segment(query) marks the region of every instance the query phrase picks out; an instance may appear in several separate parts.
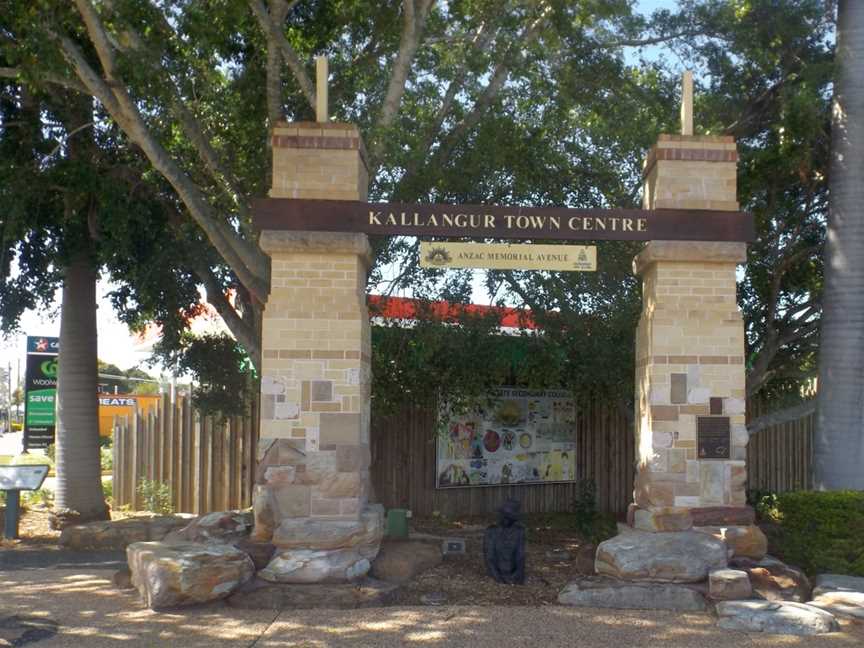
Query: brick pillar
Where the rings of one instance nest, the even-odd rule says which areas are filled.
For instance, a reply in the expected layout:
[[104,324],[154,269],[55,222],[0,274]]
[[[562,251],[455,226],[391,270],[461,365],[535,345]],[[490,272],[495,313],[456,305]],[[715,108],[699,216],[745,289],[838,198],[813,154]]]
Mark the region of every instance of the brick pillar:
[[[273,542],[278,551],[261,576],[269,580],[292,583],[349,580],[365,574],[378,550],[383,527],[381,506],[369,505],[370,334],[364,287],[372,251],[364,234],[262,230],[258,245],[271,257],[271,291],[264,311],[259,462],[256,478],[254,539]],[[277,126],[273,134],[273,185],[270,197],[366,200],[368,177],[364,148],[358,129],[350,124],[295,123]]]
[[[736,302],[736,265],[747,260],[745,243],[651,241],[634,260],[634,270],[643,280],[643,308],[636,336],[636,437],[638,466],[630,523],[646,530],[682,530],[696,524],[751,524],[752,516],[745,506],[746,454],[744,336],[743,321]],[[736,210],[736,146],[732,137],[662,135],[647,156],[644,175],[644,208],[651,209]],[[721,432],[728,416],[730,443],[728,459],[699,457],[697,435],[700,417],[714,418],[701,423]]]

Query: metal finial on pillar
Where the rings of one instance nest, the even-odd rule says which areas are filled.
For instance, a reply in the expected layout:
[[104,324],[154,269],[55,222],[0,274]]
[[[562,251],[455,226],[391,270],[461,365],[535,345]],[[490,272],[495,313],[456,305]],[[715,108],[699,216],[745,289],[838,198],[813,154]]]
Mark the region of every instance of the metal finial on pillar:
[[681,135],[693,135],[693,76],[692,71],[687,70],[683,73],[682,82],[681,121]]
[[320,123],[329,121],[328,106],[328,59],[324,55],[316,57],[316,121]]

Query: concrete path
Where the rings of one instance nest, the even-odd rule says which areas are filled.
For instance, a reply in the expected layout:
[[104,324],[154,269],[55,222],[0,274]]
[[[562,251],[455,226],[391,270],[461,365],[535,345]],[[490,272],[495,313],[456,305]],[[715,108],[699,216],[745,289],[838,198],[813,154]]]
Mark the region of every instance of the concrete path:
[[142,608],[135,592],[113,590],[110,569],[66,566],[62,568],[35,568],[0,571],[0,644],[32,648],[117,646],[125,648],[167,646],[174,648],[236,646],[322,648],[380,646],[452,646],[504,648],[580,647],[585,648],[664,647],[725,648],[790,646],[848,648],[864,646],[864,626],[845,625],[842,633],[816,638],[748,635],[718,630],[708,615],[653,612],[623,612],[603,610],[577,610],[554,606],[534,607],[383,608],[368,610],[338,611],[319,610],[280,612],[231,609],[222,604],[158,614]]

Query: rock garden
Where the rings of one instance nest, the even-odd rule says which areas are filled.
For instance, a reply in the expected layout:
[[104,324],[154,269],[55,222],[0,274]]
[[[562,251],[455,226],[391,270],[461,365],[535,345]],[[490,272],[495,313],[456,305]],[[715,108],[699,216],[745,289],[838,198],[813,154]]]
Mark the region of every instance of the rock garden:
[[[487,576],[483,561],[483,533],[492,518],[412,520],[408,538],[380,538],[382,509],[373,506],[364,514],[367,524],[326,525],[327,546],[323,547],[321,529],[301,528],[276,533],[270,542],[256,542],[252,511],[217,512],[201,516],[139,516],[69,527],[59,535],[40,532],[40,510],[29,511],[22,522],[23,535],[41,546],[56,541],[62,550],[125,550],[129,566],[114,575],[115,587],[137,589],[144,606],[161,611],[219,601],[233,608],[284,610],[288,609],[405,606],[532,606],[559,605],[586,608],[669,610],[713,614],[720,629],[753,633],[804,635],[824,634],[864,624],[864,577],[826,572],[812,575],[767,553],[770,536],[779,548],[789,549],[769,520],[756,525],[752,509],[725,507],[694,523],[672,509],[618,524],[617,534],[595,545],[585,541],[568,514],[524,516],[527,539],[527,580],[523,586],[501,585]],[[353,554],[365,554],[369,563],[358,568]],[[369,543],[381,543],[374,555],[363,548]],[[315,537],[316,549],[304,548],[308,537]],[[333,560],[341,552],[351,560]]]

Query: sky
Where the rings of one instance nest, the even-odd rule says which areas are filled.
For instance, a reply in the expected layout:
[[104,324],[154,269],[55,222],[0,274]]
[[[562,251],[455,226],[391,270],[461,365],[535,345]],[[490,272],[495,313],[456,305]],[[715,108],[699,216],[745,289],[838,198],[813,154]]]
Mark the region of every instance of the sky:
[[[100,281],[98,285],[98,306],[97,317],[99,359],[125,369],[142,364],[149,358],[149,351],[137,343],[124,324],[118,320],[106,296],[112,290],[109,282]],[[18,362],[23,366],[26,352],[26,336],[59,336],[59,307],[61,303],[61,295],[58,289],[54,301],[58,308],[50,312],[27,311],[22,318],[20,325],[21,333],[7,338],[0,337],[0,367],[11,367],[14,385],[18,383],[16,379]],[[637,0],[636,7],[641,13],[649,14],[658,9],[675,9],[678,0]],[[475,276],[473,301],[477,303],[489,303],[483,284],[483,274],[477,270]],[[648,48],[642,53],[650,58],[659,54],[661,48]],[[152,372],[157,374],[162,371],[158,365]],[[625,54],[628,59],[636,53],[632,51]]]

